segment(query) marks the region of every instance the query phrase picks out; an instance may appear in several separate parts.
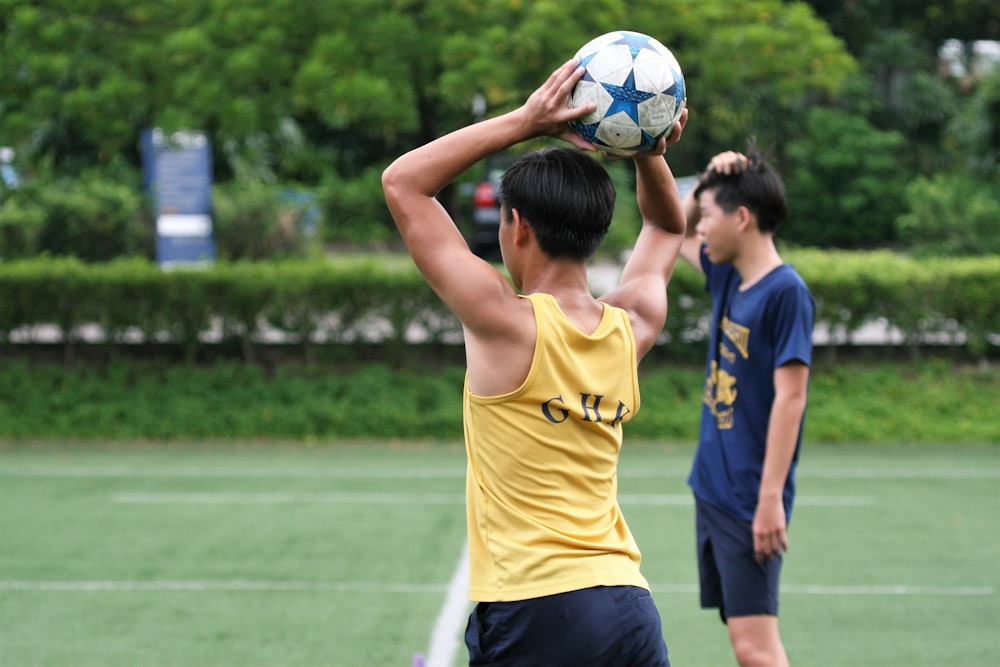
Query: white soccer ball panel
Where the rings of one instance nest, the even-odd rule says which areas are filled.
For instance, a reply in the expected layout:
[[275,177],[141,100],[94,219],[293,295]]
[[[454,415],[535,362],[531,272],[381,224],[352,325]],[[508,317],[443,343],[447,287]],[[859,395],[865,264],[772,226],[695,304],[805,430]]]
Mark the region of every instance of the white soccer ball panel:
[[596,123],[604,117],[613,101],[610,95],[601,83],[581,80],[577,83],[569,102],[571,109],[593,102],[597,107],[595,111],[583,117],[579,122],[586,123]]
[[610,147],[622,149],[629,148],[639,145],[642,139],[642,131],[626,113],[622,112],[603,119],[597,131],[597,137],[605,144]]
[[636,58],[633,69],[635,76],[635,85],[638,90],[660,93],[668,89],[675,84],[675,70],[665,67],[663,58],[649,51],[642,51]]
[[657,136],[671,127],[676,121],[680,111],[675,98],[669,95],[658,95],[639,103],[638,107],[639,111],[640,126],[653,136]]
[[600,50],[605,46],[619,40],[622,36],[622,32],[610,32],[594,38],[588,42],[578,50],[576,56],[582,58],[590,55]]
[[648,48],[643,50],[636,58],[649,58],[653,59],[662,58],[669,62],[672,68],[676,71],[680,71],[680,66],[673,53],[661,42],[651,37],[647,44],[648,47],[652,47],[659,55],[658,57],[653,51]]
[[630,50],[627,45],[615,45],[607,47],[595,55],[586,65],[588,72],[596,81],[620,86],[624,84],[632,71],[633,62]]

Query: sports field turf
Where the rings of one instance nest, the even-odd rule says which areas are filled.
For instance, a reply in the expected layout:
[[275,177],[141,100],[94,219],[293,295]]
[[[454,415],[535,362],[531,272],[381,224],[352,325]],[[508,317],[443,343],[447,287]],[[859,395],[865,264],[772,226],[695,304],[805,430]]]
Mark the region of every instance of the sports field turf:
[[[305,446],[273,444],[0,445],[0,667],[321,667],[408,667],[417,653],[439,667],[463,664],[462,632],[468,607],[462,595],[464,454],[459,444],[376,442]],[[1000,664],[1000,446],[823,446],[806,444],[800,469],[800,492],[783,579],[782,631],[793,666],[994,667]],[[688,446],[627,442],[621,465],[621,502],[644,555],[643,570],[652,585],[675,667],[733,665],[724,629],[714,612],[698,610],[690,496],[684,480],[693,450]]]

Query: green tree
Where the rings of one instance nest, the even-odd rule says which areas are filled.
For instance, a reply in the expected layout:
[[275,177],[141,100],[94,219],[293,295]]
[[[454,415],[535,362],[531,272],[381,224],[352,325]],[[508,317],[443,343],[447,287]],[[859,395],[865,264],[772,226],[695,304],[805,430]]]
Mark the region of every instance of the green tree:
[[907,139],[899,157],[917,173],[926,174],[948,168],[948,154],[942,148],[948,126],[968,101],[968,89],[944,75],[938,54],[946,39],[960,40],[968,50],[976,39],[1000,39],[1000,20],[996,0],[928,0],[921,2],[906,0],[871,0],[847,3],[834,0],[807,0],[842,39],[861,64],[861,80],[851,85],[858,92],[866,91],[872,100],[851,106],[881,129],[900,131]]
[[650,25],[664,24],[673,34],[682,66],[689,81],[689,99],[693,114],[690,129],[682,145],[690,141],[700,153],[698,167],[713,152],[742,145],[752,136],[779,159],[787,141],[802,132],[805,113],[810,107],[837,104],[844,85],[857,70],[857,64],[825,24],[804,3],[763,0],[736,3],[723,1],[705,2],[686,0],[682,2],[658,3],[665,20],[643,12],[643,21]]
[[894,220],[903,206],[906,173],[895,157],[903,144],[903,137],[897,133],[880,131],[862,118],[835,110],[815,108],[807,115],[807,132],[789,146],[786,184],[791,205],[791,219],[784,235],[788,240],[805,245],[848,248],[883,245],[892,242],[895,236]]
[[965,255],[1000,254],[1000,237],[996,232],[997,222],[1000,218],[1000,191],[996,185],[1000,176],[1000,65],[981,80],[962,112],[953,119],[949,126],[944,145],[950,159],[948,167],[928,177],[919,177],[909,184],[906,194],[907,211],[896,220],[898,236],[913,252],[926,255]]
[[0,58],[0,141],[16,145],[39,161],[45,159],[62,172],[76,172],[125,154],[138,165],[137,142],[140,129],[158,125],[168,130],[194,128],[208,131],[219,148],[228,144],[235,147],[217,154],[241,156],[263,143],[281,145],[293,110],[292,83],[297,65],[322,27],[320,6],[288,0],[221,0],[211,3],[193,3],[182,0],[102,0],[50,2],[41,7],[11,0],[0,4],[3,52]]
[[586,12],[575,11],[559,1],[361,0],[350,3],[297,2],[293,0],[219,0],[207,4],[180,0],[65,0],[36,5],[4,0],[0,4],[3,49],[0,58],[0,142],[23,144],[29,140],[63,167],[75,159],[90,166],[125,152],[134,158],[137,130],[155,124],[168,130],[192,127],[208,131],[226,160],[220,168],[235,171],[231,163],[267,163],[278,173],[305,169],[293,153],[303,146],[336,148],[339,170],[358,170],[474,119],[473,101],[482,96],[486,115],[504,111],[521,100],[556,64],[597,33],[619,28],[651,31],[677,53],[690,83],[692,108],[701,116],[705,135],[722,144],[765,125],[786,127],[786,114],[834,97],[842,79],[855,68],[840,44],[803,3],[755,0],[736,4],[720,0],[639,0],[626,4],[605,0],[589,4]]
[[996,179],[1000,177],[1000,63],[993,68],[991,73],[982,79],[963,111],[953,120],[949,128],[949,135],[955,150],[957,163],[971,172],[987,180],[993,180],[993,192],[997,194]]
[[945,39],[968,41],[979,39],[1000,39],[1000,18],[995,0],[922,0],[918,2],[911,0],[866,0],[862,2],[845,2],[841,0],[806,0],[830,26],[833,32],[845,40],[852,53],[859,55],[886,30],[898,29],[920,37],[929,55],[933,55]]
[[[556,66],[592,37],[617,28],[651,32],[675,52],[687,77],[692,118],[685,141],[675,151],[674,163],[682,173],[700,168],[710,153],[756,135],[761,143],[781,146],[802,130],[805,109],[832,103],[857,65],[827,27],[802,2],[705,0],[594,0],[582,12],[559,0],[356,0],[352,2],[284,0],[214,0],[210,3],[169,0],[50,0],[46,3],[0,0],[0,145],[12,145],[37,171],[71,176],[123,157],[138,170],[138,132],[148,127],[201,129],[212,137],[217,182],[240,180],[352,190],[322,196],[331,224],[370,209],[378,219],[366,223],[389,225],[374,175],[399,153],[484,115],[500,113],[520,102]],[[453,209],[452,192],[441,196]]]
[[123,153],[135,154],[136,129],[151,119],[156,87],[159,35],[156,28],[167,15],[174,2],[136,4],[120,0],[97,2],[49,2],[43,6],[10,0],[0,3],[0,126],[0,143],[14,145],[37,161],[46,160],[61,172],[74,172],[108,161]]
[[195,127],[209,132],[231,175],[265,181],[282,180],[284,169],[302,179],[316,181],[319,173],[305,166],[299,154],[309,142],[303,131],[296,98],[295,81],[300,64],[310,53],[317,38],[332,28],[328,16],[337,14],[321,3],[290,0],[217,0],[207,5],[198,20],[175,23],[161,38],[165,64],[160,76],[163,93],[153,116],[154,123],[170,128]]

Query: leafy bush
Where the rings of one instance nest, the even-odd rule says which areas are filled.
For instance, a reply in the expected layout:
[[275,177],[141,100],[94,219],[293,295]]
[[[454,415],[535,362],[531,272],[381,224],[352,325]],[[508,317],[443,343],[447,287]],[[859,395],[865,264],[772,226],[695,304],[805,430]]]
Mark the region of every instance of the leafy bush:
[[1000,218],[1000,195],[995,181],[982,180],[966,174],[938,174],[930,178],[918,178],[907,187],[906,195],[909,211],[896,220],[899,238],[915,253],[924,256],[940,255],[947,256],[1000,254],[1000,236],[996,227]]
[[317,232],[315,217],[316,210],[309,197],[284,188],[255,181],[235,181],[213,188],[213,224],[218,256],[225,260],[256,260],[301,257],[308,254],[308,249]]
[[51,181],[32,181],[9,193],[0,212],[0,235],[5,242],[0,249],[0,257],[7,259],[45,254],[77,258],[87,261],[99,262],[127,256],[153,256],[153,226],[147,211],[144,198],[136,187],[113,176],[93,170],[77,178],[62,178]]
[[381,182],[381,169],[372,168],[355,178],[342,178],[330,175],[323,185],[322,207],[328,223],[325,236],[326,241],[356,244],[367,244],[384,242],[397,237],[396,230],[386,207]]
[[0,206],[0,259],[8,260],[33,256],[37,254],[39,233],[45,223],[45,211],[36,203],[28,190],[21,190],[16,196],[10,191]]
[[[315,367],[287,364],[267,372],[260,366],[229,361],[208,365],[172,365],[161,361],[119,360],[111,363],[66,365],[19,359],[8,359],[0,376],[0,440],[178,440],[207,439],[229,441],[289,439],[332,444],[354,438],[461,439],[461,397],[464,368],[462,362],[437,364],[422,351],[414,347],[403,364],[390,366],[380,362]],[[914,364],[848,362],[827,366],[817,362],[812,373],[805,436],[807,442],[998,442],[1000,435],[993,398],[1000,387],[1000,373],[956,366],[934,359]],[[704,374],[703,365],[647,360],[641,367],[642,410],[625,427],[628,438],[675,442],[696,440]]]

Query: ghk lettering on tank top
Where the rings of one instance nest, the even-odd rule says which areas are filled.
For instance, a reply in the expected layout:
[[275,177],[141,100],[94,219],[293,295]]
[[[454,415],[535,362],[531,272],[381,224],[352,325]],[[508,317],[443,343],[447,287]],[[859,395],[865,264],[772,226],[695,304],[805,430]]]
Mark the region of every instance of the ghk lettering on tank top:
[[[586,393],[580,393],[580,410],[582,417],[581,421],[594,422],[604,422],[613,427],[617,426],[631,411],[623,402],[619,400],[613,419],[607,420],[601,414],[600,405],[605,396]],[[562,423],[569,419],[572,410],[567,407],[561,394],[544,402],[540,405],[543,416],[552,423],[557,424]]]

